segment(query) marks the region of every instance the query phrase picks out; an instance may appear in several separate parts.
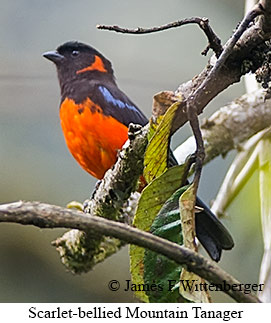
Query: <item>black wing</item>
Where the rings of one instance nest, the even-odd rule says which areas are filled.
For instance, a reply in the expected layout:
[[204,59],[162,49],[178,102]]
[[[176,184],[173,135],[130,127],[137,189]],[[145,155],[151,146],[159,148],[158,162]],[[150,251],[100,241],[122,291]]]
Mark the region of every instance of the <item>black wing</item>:
[[147,124],[148,120],[146,117],[132,101],[116,86],[98,84],[100,85],[96,85],[95,94],[96,99],[98,104],[103,108],[103,112],[105,115],[109,115],[113,117],[123,124],[128,127],[130,123],[139,124],[143,126]]

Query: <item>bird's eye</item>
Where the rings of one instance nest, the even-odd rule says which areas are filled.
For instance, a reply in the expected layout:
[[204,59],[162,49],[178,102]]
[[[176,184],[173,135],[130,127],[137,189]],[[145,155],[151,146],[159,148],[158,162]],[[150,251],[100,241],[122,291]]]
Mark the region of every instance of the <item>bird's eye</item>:
[[79,55],[79,51],[75,50],[73,50],[71,54],[72,57],[77,57]]

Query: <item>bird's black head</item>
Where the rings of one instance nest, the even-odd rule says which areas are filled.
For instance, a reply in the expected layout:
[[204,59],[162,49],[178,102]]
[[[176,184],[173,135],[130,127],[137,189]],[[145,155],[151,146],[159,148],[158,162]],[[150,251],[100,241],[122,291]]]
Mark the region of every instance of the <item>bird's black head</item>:
[[44,53],[43,56],[48,59],[52,61],[56,65],[58,73],[59,80],[61,86],[67,82],[78,79],[82,78],[86,78],[90,79],[99,77],[99,75],[105,76],[106,75],[110,77],[114,78],[113,73],[112,67],[110,61],[105,58],[102,54],[92,47],[83,43],[75,41],[71,41],[65,43],[57,48],[57,50]]

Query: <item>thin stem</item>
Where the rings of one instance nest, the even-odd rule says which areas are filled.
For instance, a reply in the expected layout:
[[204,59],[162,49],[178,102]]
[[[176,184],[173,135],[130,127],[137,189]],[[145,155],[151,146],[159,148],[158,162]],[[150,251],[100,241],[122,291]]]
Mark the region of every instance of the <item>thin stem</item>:
[[212,29],[207,18],[193,17],[188,18],[170,23],[156,27],[147,28],[143,28],[139,27],[134,29],[123,28],[116,25],[112,26],[102,25],[97,25],[98,30],[99,29],[113,31],[121,33],[130,34],[146,34],[163,31],[168,29],[175,28],[185,25],[195,23],[203,30],[205,34],[208,39],[209,43],[206,49],[201,54],[206,55],[209,49],[212,48],[218,58],[223,49],[221,43],[221,41]]

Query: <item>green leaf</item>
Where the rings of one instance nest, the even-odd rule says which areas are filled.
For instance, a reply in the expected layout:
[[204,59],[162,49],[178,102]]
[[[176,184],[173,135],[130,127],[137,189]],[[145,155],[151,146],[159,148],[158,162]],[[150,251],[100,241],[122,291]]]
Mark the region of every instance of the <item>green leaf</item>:
[[184,246],[188,248],[197,252],[197,247],[195,241],[195,225],[194,206],[196,198],[195,195],[194,185],[193,184],[189,186],[188,186],[187,190],[184,191],[179,200],[180,214],[180,219],[182,224],[183,232],[183,240]]
[[[143,263],[144,251],[146,249],[131,244],[129,254],[130,252],[130,268],[132,283],[137,285],[138,286],[145,283],[144,282],[143,276],[144,274],[144,261]],[[135,291],[135,294],[137,298],[144,302],[149,302],[149,299],[145,291]]]
[[154,180],[146,187],[144,189],[139,200],[136,212],[133,223],[134,226],[144,231],[149,231],[152,224],[156,216],[163,205],[167,200],[180,186],[181,181],[183,176],[186,169],[186,165],[185,164],[181,165],[175,166],[169,169],[163,174]]
[[[184,191],[180,197],[179,201],[180,209],[180,215],[182,230],[183,242],[184,246],[196,252],[198,251],[197,246],[195,242],[195,225],[194,206],[196,198],[195,193],[194,185],[192,184]],[[195,290],[196,284],[203,284],[205,283],[204,279],[197,275],[191,272],[189,272],[183,267],[180,276],[180,281],[191,281],[191,284],[194,288],[189,289],[185,288],[183,284],[180,284],[179,289],[180,294],[186,299],[193,302],[210,302],[210,297],[208,291],[201,291]],[[197,282],[194,286],[193,281]]]
[[[147,291],[146,292],[150,302],[180,302],[180,295],[177,288],[171,288],[174,284],[173,282],[178,283],[181,271],[181,267],[173,261],[162,255],[146,249],[144,255],[144,283],[150,286],[154,283],[157,286],[161,286],[160,288]],[[179,196],[185,191],[186,187],[184,187],[177,190],[166,202],[159,212],[152,225],[150,230],[153,234],[181,245],[183,242],[182,232],[179,209]],[[169,281],[172,281],[170,286]]]
[[[143,190],[139,201],[133,223],[134,226],[144,231],[149,231],[156,216],[165,202],[179,187],[182,178],[186,169],[186,165],[180,165],[171,168],[159,177],[154,180]],[[144,284],[144,250],[146,249],[131,244],[130,249],[130,269],[133,283],[138,284]],[[145,292],[138,291],[140,292],[135,292],[136,296],[147,303],[148,298]]]
[[160,122],[155,130],[155,126],[150,126],[150,130],[152,134],[154,130],[154,133],[149,141],[145,154],[144,161],[144,170],[143,175],[148,184],[154,179],[158,177],[166,171],[167,167],[167,163],[169,144],[170,137],[171,133],[171,129],[172,121],[175,115],[175,113],[180,103],[178,102],[173,104],[167,111]]
[[68,203],[66,207],[69,209],[76,209],[83,212],[83,210],[84,208],[82,203],[76,201],[72,201]]

